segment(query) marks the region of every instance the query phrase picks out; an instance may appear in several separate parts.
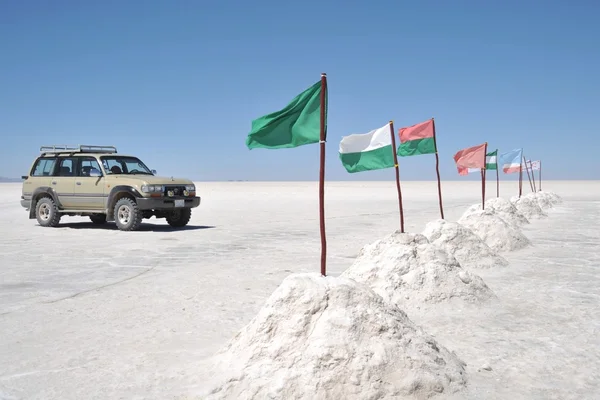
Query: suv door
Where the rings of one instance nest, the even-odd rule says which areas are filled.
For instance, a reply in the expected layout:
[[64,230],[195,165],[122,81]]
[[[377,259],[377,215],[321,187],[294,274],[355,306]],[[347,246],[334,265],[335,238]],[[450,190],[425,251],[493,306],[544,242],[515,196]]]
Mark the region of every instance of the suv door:
[[[105,180],[98,162],[95,157],[87,156],[78,157],[77,177],[75,178],[74,195],[74,200],[77,209],[86,210],[101,210],[105,208]],[[92,171],[101,175],[99,176],[89,176]]]
[[74,157],[58,157],[59,163],[51,180],[51,188],[53,188],[63,209],[75,209],[77,204],[74,200],[75,172],[77,164],[77,159]]

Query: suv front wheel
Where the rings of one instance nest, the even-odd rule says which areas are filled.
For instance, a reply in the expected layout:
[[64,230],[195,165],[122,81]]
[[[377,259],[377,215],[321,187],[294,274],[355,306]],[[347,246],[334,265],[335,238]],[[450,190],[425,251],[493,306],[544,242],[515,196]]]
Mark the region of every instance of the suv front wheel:
[[140,227],[143,217],[142,213],[139,209],[135,201],[129,198],[125,197],[117,201],[114,208],[114,216],[116,224],[119,230],[128,231],[136,230]]
[[184,208],[172,211],[167,214],[166,219],[168,224],[173,227],[182,227],[187,225],[191,217],[191,208]]

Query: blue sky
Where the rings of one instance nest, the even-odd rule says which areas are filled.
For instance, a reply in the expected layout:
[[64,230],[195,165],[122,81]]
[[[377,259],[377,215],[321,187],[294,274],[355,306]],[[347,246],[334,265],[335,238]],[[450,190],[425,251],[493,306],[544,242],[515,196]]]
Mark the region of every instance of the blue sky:
[[[41,144],[114,144],[121,152],[137,155],[162,174],[188,177],[199,180],[318,180],[318,144],[283,150],[248,150],[244,145],[252,119],[280,109],[327,72],[329,88],[327,180],[352,180],[393,179],[393,170],[347,174],[338,159],[338,145],[342,136],[376,129],[393,119],[397,128],[435,117],[443,180],[477,179],[458,177],[452,156],[457,150],[485,142],[502,152],[521,146],[527,158],[542,159],[546,179],[600,179],[597,111],[600,104],[600,26],[597,22],[600,3],[593,1],[522,0],[486,1],[376,1],[210,1],[24,1],[0,2],[0,133],[2,139],[1,176],[16,177],[26,173]],[[401,178],[413,180],[436,179],[433,155],[400,159]]]

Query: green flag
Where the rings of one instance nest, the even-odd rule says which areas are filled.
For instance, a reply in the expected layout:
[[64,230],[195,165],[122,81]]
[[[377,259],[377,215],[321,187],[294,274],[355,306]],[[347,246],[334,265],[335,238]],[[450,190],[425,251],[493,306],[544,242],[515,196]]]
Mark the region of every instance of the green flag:
[[[246,144],[249,149],[258,148],[276,149],[296,147],[320,142],[320,116],[321,106],[320,102],[321,88],[321,81],[319,81],[298,95],[283,109],[261,117],[252,121],[252,128],[246,139]],[[327,118],[327,90],[325,90],[325,130]]]
[[486,165],[485,169],[490,170],[496,170],[497,168],[497,150],[498,152],[497,148],[495,151],[487,153],[486,156]]

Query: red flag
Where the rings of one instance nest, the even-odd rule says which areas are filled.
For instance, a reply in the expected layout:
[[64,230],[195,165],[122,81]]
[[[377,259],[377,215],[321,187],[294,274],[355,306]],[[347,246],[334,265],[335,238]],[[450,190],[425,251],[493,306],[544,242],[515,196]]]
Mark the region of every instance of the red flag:
[[484,169],[486,162],[486,153],[487,143],[485,143],[480,145],[471,147],[458,151],[453,157],[455,161],[458,171],[459,175],[468,175],[468,168],[477,168]]

